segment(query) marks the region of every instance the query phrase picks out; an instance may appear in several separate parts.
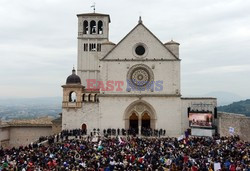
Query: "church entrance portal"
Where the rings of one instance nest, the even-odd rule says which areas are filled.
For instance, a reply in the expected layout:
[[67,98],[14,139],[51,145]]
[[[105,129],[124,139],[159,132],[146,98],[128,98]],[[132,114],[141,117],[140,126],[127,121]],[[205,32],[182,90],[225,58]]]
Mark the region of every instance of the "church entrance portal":
[[125,111],[124,115],[125,125],[125,129],[131,131],[133,131],[129,133],[134,134],[145,135],[149,135],[151,131],[155,129],[156,118],[155,111],[152,106],[148,103],[142,100],[138,100],[130,104]]
[[151,128],[150,125],[150,117],[148,113],[144,113],[142,116],[142,129],[150,129]]
[[131,133],[139,134],[138,133],[138,124],[139,126],[138,121],[139,121],[138,117],[134,112],[129,118],[129,127],[132,132]]

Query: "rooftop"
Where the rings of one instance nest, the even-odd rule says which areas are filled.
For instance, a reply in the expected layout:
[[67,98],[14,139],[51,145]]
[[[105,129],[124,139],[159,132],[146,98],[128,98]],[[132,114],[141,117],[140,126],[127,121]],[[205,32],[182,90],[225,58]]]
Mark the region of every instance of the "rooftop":
[[110,17],[108,14],[96,13],[83,13],[81,14],[77,14],[77,17],[82,16],[107,16],[109,20],[109,24],[111,22]]
[[43,117],[35,119],[15,119],[9,122],[5,123],[5,125],[7,124],[9,126],[51,126],[52,124],[52,122],[50,122],[54,119],[53,118],[46,116],[48,117]]

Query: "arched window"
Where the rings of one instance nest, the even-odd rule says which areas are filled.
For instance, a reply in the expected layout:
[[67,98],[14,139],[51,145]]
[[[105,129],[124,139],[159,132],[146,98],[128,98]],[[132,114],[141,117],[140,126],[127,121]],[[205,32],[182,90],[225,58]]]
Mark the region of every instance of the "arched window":
[[89,94],[88,97],[88,101],[91,102],[91,94]]
[[99,102],[99,98],[97,94],[95,94],[94,97],[94,102]]
[[82,96],[82,100],[84,103],[85,99],[85,94],[83,94]]
[[74,92],[70,92],[69,97],[69,102],[76,102],[76,93]]
[[90,23],[90,34],[96,34],[96,23],[93,19]]
[[83,23],[83,34],[88,34],[88,21],[85,20]]
[[98,21],[98,34],[103,34],[103,23],[100,19],[100,21]]

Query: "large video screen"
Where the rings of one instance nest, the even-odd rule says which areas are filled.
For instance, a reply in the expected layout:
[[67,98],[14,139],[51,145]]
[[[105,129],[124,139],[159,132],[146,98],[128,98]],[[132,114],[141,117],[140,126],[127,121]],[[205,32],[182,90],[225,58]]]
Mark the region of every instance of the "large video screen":
[[189,115],[189,121],[190,127],[212,127],[212,113],[194,113],[190,112]]

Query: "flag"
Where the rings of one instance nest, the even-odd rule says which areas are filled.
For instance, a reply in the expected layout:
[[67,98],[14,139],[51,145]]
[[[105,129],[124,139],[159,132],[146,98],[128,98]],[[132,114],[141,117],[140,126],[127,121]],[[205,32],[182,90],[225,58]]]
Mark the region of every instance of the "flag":
[[99,141],[98,146],[100,146],[102,142],[103,141]]
[[184,135],[180,135],[182,136],[178,137],[178,141],[180,141],[184,139]]
[[124,143],[120,136],[118,137],[119,143],[119,145],[125,144]]

